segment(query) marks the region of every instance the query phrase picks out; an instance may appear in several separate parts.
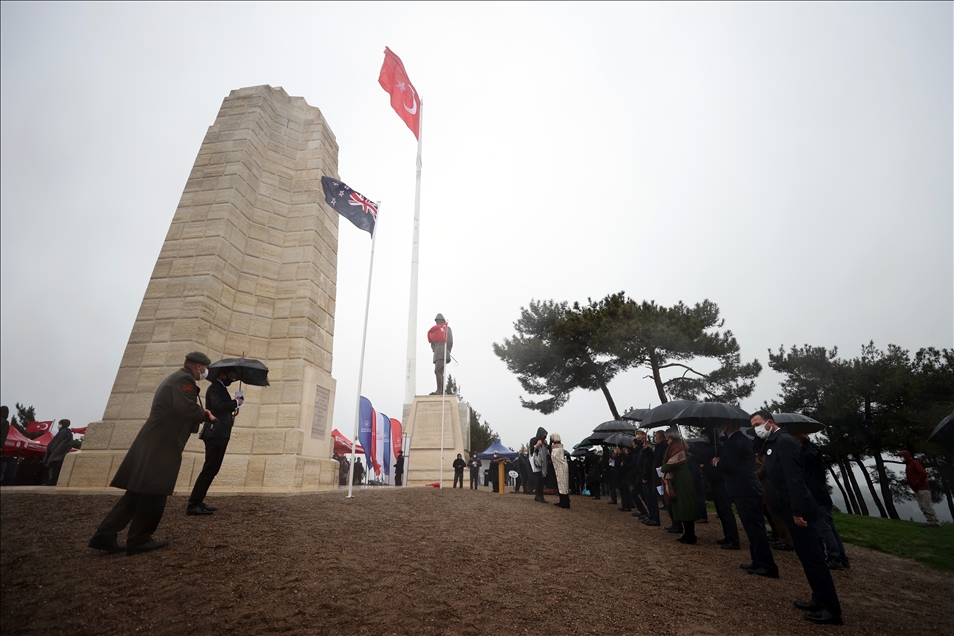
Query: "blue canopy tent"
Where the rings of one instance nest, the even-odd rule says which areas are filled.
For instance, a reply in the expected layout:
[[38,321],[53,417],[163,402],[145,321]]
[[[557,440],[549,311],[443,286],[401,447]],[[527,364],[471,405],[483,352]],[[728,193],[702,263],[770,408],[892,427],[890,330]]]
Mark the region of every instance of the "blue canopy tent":
[[498,440],[496,440],[484,451],[476,455],[480,459],[493,459],[493,455],[495,451],[498,453],[498,457],[504,457],[502,458],[512,459],[517,457],[519,453],[512,451],[506,447]]

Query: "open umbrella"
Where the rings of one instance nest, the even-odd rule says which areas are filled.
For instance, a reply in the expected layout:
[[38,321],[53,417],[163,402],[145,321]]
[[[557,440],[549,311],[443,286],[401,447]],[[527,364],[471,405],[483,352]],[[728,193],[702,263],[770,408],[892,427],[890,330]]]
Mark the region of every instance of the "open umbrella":
[[740,426],[749,424],[751,415],[735,405],[716,402],[696,402],[686,407],[673,418],[674,423],[697,427],[710,427],[721,426],[723,422],[730,421]]
[[216,362],[209,366],[208,380],[212,381],[216,380],[219,374],[223,369],[234,368],[238,369],[238,381],[255,386],[269,386],[268,376],[268,368],[259,360],[244,358],[234,359],[223,359]]
[[952,450],[954,450],[954,411],[940,422],[928,438],[928,440]]
[[640,424],[639,428],[649,429],[669,425],[675,423],[673,420],[684,410],[690,406],[698,403],[694,401],[682,400],[677,400],[665,403],[652,409],[649,414],[644,417]]
[[635,436],[624,433],[616,433],[606,438],[602,443],[604,444],[631,447]]
[[601,432],[598,433],[594,432],[582,441],[576,446],[577,448],[594,446],[603,444],[605,439],[613,433]]
[[808,434],[820,432],[825,425],[807,416],[796,413],[779,413],[773,415],[773,421],[778,425],[785,428],[791,433],[804,433]]
[[588,452],[588,447],[586,448],[581,447],[574,450],[571,454],[571,456],[576,457],[584,457],[589,451]]
[[636,425],[629,421],[617,420],[611,420],[603,423],[594,428],[594,433],[631,433],[636,431],[637,429]]
[[648,408],[646,409],[634,409],[627,412],[620,417],[626,420],[641,421],[649,414],[652,409]]

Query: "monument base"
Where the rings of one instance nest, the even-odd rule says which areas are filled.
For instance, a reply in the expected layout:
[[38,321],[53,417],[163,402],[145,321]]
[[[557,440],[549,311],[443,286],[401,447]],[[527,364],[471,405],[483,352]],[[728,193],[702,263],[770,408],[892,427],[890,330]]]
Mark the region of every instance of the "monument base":
[[[470,407],[453,396],[415,396],[413,403],[404,407],[403,421],[407,436],[405,483],[409,486],[421,486],[443,481],[443,485],[448,488],[453,485],[454,472],[452,465],[458,454],[468,458],[470,438]],[[464,478],[469,484],[469,470],[465,470]]]

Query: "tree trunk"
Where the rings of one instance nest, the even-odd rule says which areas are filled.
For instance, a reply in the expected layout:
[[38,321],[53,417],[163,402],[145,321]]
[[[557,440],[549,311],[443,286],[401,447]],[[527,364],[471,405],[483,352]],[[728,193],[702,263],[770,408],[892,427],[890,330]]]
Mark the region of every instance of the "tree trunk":
[[851,468],[850,462],[847,456],[840,459],[842,470],[842,474],[850,485],[854,498],[852,501],[864,516],[870,516],[866,501],[864,499],[859,486]]
[[833,480],[842,494],[843,500],[845,504],[846,512],[849,514],[855,514],[852,509],[852,507],[845,489],[842,485],[831,465],[829,464],[827,467],[829,472],[831,475]]
[[614,420],[619,420],[621,419],[614,401],[603,378],[597,373],[596,378],[607,402],[612,414]]
[[648,353],[652,374],[655,385],[661,404],[667,403],[668,399],[666,395],[663,383],[661,379],[659,363],[655,350],[650,349]]
[[888,514],[891,519],[900,519],[894,504],[890,488],[890,482],[885,465],[879,449],[873,455],[878,473],[879,477],[879,484]]
[[862,474],[872,496],[873,500],[878,508],[881,517],[888,518],[888,516],[883,504],[875,489],[874,485],[863,462],[863,456],[855,454],[854,459],[861,469]]

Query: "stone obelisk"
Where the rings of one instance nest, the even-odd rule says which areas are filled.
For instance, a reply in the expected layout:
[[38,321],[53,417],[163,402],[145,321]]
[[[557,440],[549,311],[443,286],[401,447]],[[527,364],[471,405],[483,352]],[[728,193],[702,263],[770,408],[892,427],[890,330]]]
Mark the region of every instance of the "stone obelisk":
[[[180,366],[187,352],[201,350],[214,360],[245,356],[263,361],[269,368],[270,388],[244,387],[247,402],[236,419],[226,458],[210,492],[301,492],[336,487],[339,465],[332,458],[331,424],[336,384],[331,375],[336,291],[338,215],[324,204],[320,176],[337,176],[338,143],[319,110],[279,88],[259,86],[231,91],[205,136],[156,264],[130,336],[101,422],[90,423],[81,452],[67,456],[59,483],[70,488],[105,489],[148,415],[154,392],[161,380]],[[185,449],[176,492],[188,492],[203,464],[203,445],[194,435]]]

